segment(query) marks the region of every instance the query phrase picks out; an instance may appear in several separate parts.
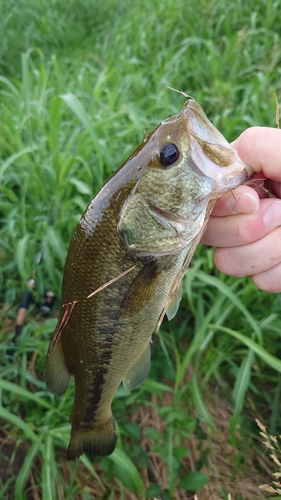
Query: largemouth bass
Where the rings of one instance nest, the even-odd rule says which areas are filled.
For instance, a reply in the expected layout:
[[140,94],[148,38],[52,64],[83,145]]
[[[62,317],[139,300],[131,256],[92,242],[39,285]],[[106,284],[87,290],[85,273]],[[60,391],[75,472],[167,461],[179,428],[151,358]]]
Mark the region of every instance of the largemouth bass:
[[244,182],[252,173],[250,168],[242,162],[226,140],[208,119],[199,105],[193,100],[188,100],[179,114],[164,121],[144,138],[142,142],[123,165],[108,180],[88,206],[78,225],[71,241],[64,270],[62,304],[57,327],[48,352],[45,370],[45,380],[50,391],[59,395],[66,391],[71,375],[75,377],[75,391],[74,404],[70,418],[72,425],[71,438],[67,453],[67,459],[73,459],[85,453],[92,457],[110,455],[115,448],[116,438],[114,419],[111,410],[112,400],[121,382],[128,391],[138,387],[148,375],[150,367],[150,343],[153,332],[157,331],[166,312],[169,319],[176,313],[181,294],[181,280],[203,233],[215,200],[225,192]]

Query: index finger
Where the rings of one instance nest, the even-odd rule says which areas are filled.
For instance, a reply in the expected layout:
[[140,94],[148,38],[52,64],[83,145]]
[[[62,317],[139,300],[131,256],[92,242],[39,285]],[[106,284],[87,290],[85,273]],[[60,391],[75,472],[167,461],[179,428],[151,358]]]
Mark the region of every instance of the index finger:
[[242,160],[253,168],[255,172],[262,171],[267,178],[281,182],[281,129],[277,129],[266,127],[251,127],[243,132],[231,145],[231,146],[237,150],[238,154]]

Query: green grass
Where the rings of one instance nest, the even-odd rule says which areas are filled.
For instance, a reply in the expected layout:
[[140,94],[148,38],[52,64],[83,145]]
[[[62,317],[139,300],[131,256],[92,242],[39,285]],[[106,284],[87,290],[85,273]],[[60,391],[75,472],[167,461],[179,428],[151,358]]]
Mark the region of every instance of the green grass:
[[[249,279],[235,279],[223,275],[214,268],[211,249],[200,247],[185,279],[183,300],[177,317],[170,323],[165,322],[153,346],[151,375],[140,389],[128,395],[120,388],[113,405],[120,429],[117,451],[99,464],[91,464],[84,456],[79,464],[67,464],[61,451],[67,447],[70,428],[68,421],[72,403],[73,387],[61,398],[53,398],[46,390],[42,377],[45,354],[55,323],[54,319],[42,320],[33,308],[21,335],[13,363],[7,361],[4,354],[13,332],[13,324],[22,294],[31,275],[36,276],[36,298],[41,300],[44,289],[52,289],[59,297],[64,262],[68,245],[75,227],[85,208],[105,180],[137,146],[145,132],[182,108],[184,98],[166,87],[173,87],[193,96],[229,141],[250,125],[275,126],[275,95],[281,101],[281,3],[276,1],[261,0],[255,5],[237,0],[223,1],[146,0],[133,4],[124,0],[71,0],[66,3],[59,0],[3,0],[0,7],[0,106],[1,122],[0,145],[0,243],[1,361],[0,374],[2,439],[8,439],[14,447],[11,460],[2,459],[13,475],[0,486],[0,498],[38,498],[87,499],[101,491],[105,498],[115,498],[116,487],[124,499],[130,490],[135,497],[172,499],[183,490],[196,491],[209,479],[201,470],[206,460],[203,450],[193,473],[188,466],[189,451],[186,444],[193,434],[199,433],[199,422],[205,422],[212,429],[214,424],[208,405],[208,395],[216,388],[233,408],[233,416],[229,424],[232,446],[238,448],[236,432],[239,425],[246,439],[256,432],[253,416],[264,419],[271,434],[279,431],[280,357],[280,296],[258,291]],[[161,431],[153,424],[141,429],[131,418],[145,404],[165,425]],[[162,460],[166,471],[166,482],[152,473],[151,456],[142,444],[144,439],[149,443],[149,450]],[[25,450],[19,474],[11,466],[20,449]],[[36,264],[37,252],[43,252],[42,262]],[[149,471],[149,482],[144,482],[145,471]],[[192,378],[186,376],[192,366]]]

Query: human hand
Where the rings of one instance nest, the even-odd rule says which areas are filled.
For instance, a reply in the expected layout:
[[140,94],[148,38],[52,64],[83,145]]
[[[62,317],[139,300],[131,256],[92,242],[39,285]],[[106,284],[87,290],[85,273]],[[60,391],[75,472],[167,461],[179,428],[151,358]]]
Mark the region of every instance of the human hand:
[[232,145],[236,150],[243,161],[252,167],[259,177],[270,179],[272,192],[278,198],[263,198],[262,192],[256,191],[248,186],[242,185],[220,197],[214,208],[201,243],[217,247],[214,254],[214,261],[219,270],[227,274],[239,277],[250,276],[259,289],[269,292],[281,292],[281,286],[281,148],[281,130],[263,127],[253,127],[246,130]]

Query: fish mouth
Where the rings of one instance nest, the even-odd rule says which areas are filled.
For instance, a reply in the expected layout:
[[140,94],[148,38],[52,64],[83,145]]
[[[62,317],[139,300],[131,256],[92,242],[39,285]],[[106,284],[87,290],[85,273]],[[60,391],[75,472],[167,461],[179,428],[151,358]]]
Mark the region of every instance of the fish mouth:
[[192,133],[190,135],[192,143],[191,152],[191,156],[192,160],[202,174],[214,180],[217,187],[212,194],[211,198],[217,197],[227,190],[234,188],[246,181],[254,172],[252,168],[241,160],[236,150],[234,149],[227,143],[227,146],[223,145],[220,143],[209,143],[202,140],[197,136]]
[[231,148],[228,142],[225,138],[214,125],[210,121],[201,107],[196,101],[191,99],[186,102],[182,111],[186,118],[188,122],[188,129],[191,134],[200,142],[206,143],[210,145],[214,145],[219,146],[223,148]]
[[211,194],[210,199],[214,199],[219,198],[223,194],[228,191],[235,188],[249,180],[252,176],[254,172],[252,168],[243,162],[237,155],[237,160],[233,164],[226,168],[216,172],[217,189]]
[[237,151],[231,147],[227,140],[209,120],[200,106],[195,100],[190,100],[185,103],[183,112],[188,122],[187,128],[190,139],[191,153],[191,158],[203,175],[212,178],[216,183],[218,187],[212,195],[212,198],[217,197],[228,189],[231,189],[244,182],[253,174],[253,169],[242,161],[238,155]]

